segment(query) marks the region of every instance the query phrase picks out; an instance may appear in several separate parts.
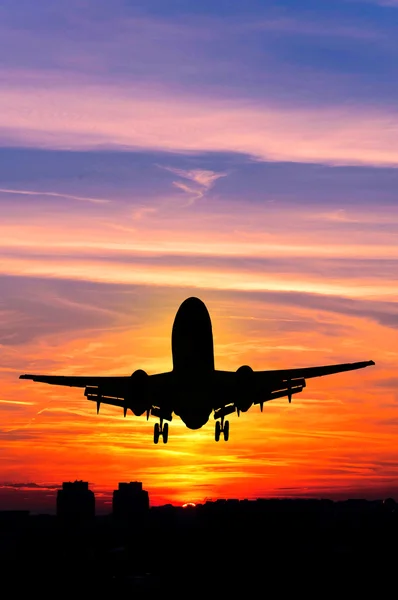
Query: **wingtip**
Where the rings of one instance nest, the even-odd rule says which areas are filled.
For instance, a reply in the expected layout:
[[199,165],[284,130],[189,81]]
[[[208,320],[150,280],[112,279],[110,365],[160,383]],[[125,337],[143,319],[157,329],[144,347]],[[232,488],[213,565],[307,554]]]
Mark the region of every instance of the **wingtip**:
[[375,362],[372,360],[370,360],[369,363],[369,365],[375,365]]
[[19,376],[19,379],[30,379],[31,376],[27,374],[23,374]]

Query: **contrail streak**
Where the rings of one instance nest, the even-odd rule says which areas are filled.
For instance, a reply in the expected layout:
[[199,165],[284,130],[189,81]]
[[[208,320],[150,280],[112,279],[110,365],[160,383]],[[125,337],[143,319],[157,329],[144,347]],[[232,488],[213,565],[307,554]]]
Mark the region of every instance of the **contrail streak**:
[[71,199],[73,200],[93,203],[98,204],[102,204],[109,203],[109,200],[96,198],[86,197],[77,196],[63,193],[53,192],[44,192],[28,190],[18,190],[12,189],[0,188],[0,193],[9,194],[21,195],[36,196],[45,196],[50,197]]

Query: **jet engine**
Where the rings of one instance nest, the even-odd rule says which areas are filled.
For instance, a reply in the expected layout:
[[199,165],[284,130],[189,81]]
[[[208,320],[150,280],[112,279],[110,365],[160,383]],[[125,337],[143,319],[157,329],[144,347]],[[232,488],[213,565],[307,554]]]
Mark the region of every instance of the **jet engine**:
[[253,403],[254,389],[253,369],[249,366],[245,365],[237,369],[236,374],[236,386],[234,395],[235,397],[234,403],[238,412],[247,412]]
[[127,407],[131,409],[134,415],[139,416],[150,410],[152,404],[150,399],[149,388],[149,375],[144,371],[140,369],[132,373],[129,393],[125,399]]

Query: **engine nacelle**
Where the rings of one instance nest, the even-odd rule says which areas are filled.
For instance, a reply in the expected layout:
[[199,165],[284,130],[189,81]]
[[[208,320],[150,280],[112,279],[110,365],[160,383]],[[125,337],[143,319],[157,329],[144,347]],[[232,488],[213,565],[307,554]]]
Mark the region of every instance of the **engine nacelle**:
[[132,373],[129,394],[125,399],[128,407],[131,409],[134,415],[139,416],[150,410],[152,404],[150,399],[149,388],[149,375],[143,370],[139,369]]
[[253,388],[253,370],[250,366],[244,365],[236,370],[236,383],[235,398],[234,402],[236,407],[239,412],[246,412],[252,406],[253,402],[254,389]]

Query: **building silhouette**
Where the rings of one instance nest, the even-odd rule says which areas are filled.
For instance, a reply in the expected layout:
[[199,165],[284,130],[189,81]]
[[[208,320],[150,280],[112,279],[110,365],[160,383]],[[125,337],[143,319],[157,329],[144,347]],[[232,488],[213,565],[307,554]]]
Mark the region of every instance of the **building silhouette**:
[[58,491],[56,505],[58,517],[64,520],[81,522],[94,520],[95,514],[95,496],[93,491],[89,490],[88,482],[80,481],[63,482],[62,489]]
[[148,513],[150,504],[149,503],[149,495],[147,491],[143,490],[141,482],[122,482],[118,484],[118,489],[113,491],[113,516],[117,519],[130,519],[142,516]]

